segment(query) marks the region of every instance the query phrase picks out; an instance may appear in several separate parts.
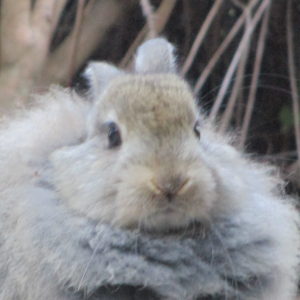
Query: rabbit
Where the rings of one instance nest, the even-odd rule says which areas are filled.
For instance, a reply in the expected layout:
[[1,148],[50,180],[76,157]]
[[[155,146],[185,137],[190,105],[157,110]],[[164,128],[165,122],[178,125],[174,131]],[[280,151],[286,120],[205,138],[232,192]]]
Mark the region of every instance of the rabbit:
[[232,146],[232,137],[218,133],[213,123],[209,121],[197,106],[188,83],[176,74],[176,60],[173,46],[162,37],[146,41],[137,51],[134,72],[126,72],[106,63],[91,62],[84,73],[90,85],[90,91],[84,97],[69,89],[53,87],[48,94],[39,97],[30,108],[16,113],[15,117],[3,119],[0,130],[0,300],[75,299],[168,299],[181,300],[222,299],[259,300],[292,300],[296,297],[299,272],[299,217],[293,200],[282,192],[282,184],[273,167],[254,162]]

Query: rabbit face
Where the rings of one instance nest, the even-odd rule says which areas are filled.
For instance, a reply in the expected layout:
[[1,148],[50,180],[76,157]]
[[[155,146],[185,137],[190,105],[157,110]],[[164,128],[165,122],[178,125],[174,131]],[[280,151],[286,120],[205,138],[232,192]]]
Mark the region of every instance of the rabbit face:
[[[121,144],[110,150],[115,152],[117,167],[113,176],[117,178],[117,186],[115,198],[114,219],[117,224],[128,226],[140,226],[148,228],[169,228],[186,226],[193,220],[203,220],[207,216],[216,196],[213,172],[207,167],[199,154],[199,133],[197,129],[197,112],[193,98],[187,85],[175,75],[169,74],[159,75],[130,75],[122,76],[112,83],[99,101],[95,120],[96,128],[108,122],[112,122],[118,126]],[[106,111],[107,120],[103,115]]]
[[[80,146],[59,150],[52,156],[57,165],[62,166],[70,157],[68,176],[68,184],[58,188],[75,209],[94,219],[126,227],[166,230],[186,226],[193,221],[206,221],[216,198],[216,175],[201,157],[201,148],[199,144],[200,133],[197,110],[192,96],[187,85],[175,75],[170,74],[162,75],[122,75],[111,82],[95,104],[90,136],[88,140]],[[80,184],[75,178],[71,180],[70,174],[79,172],[86,178]],[[59,159],[65,150],[67,152],[63,159]],[[64,168],[60,167],[61,175]]]

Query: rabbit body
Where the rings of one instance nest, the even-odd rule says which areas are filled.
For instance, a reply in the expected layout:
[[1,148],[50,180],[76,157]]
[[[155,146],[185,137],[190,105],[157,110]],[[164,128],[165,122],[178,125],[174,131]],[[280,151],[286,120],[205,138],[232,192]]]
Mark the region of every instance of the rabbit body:
[[[135,74],[125,73],[112,66],[101,63],[91,63],[86,73],[91,83],[91,102],[66,89],[54,88],[33,107],[11,120],[3,120],[0,131],[0,236],[0,300],[23,299],[83,299],[82,289],[86,292],[108,284],[116,285],[120,284],[155,287],[161,299],[232,299],[293,299],[296,293],[298,277],[299,251],[298,215],[290,198],[281,196],[278,190],[278,180],[271,175],[272,168],[251,162],[231,146],[228,137],[218,134],[212,125],[198,111],[188,85],[174,73],[175,65],[172,46],[163,39],[154,39],[141,46],[137,55]],[[143,278],[137,267],[146,263],[140,258],[123,258],[125,269],[131,270],[124,278],[118,273],[121,263],[115,267],[109,255],[116,248],[113,236],[126,237],[125,244],[140,238],[147,240],[147,247],[139,249],[145,258],[155,255],[157,264],[164,262],[157,245],[162,241],[166,254],[181,246],[186,256],[192,248],[191,257],[198,255],[206,264],[206,271],[192,273],[198,281],[186,283],[178,279],[178,284],[184,292],[173,295],[164,292],[162,282],[155,283],[147,268],[156,268],[150,263],[144,267],[148,277]],[[195,250],[187,241],[180,242],[183,233],[199,225],[203,230],[203,238],[198,236]],[[181,262],[176,266],[179,278],[187,260],[175,259]],[[102,225],[107,226],[106,233],[97,238]],[[93,255],[97,256],[98,265],[90,262]],[[126,247],[131,250],[138,246],[133,243]],[[169,239],[175,232],[179,232],[175,239]],[[93,238],[97,240],[95,247],[91,246]],[[199,267],[196,263],[185,270]],[[103,265],[103,257],[111,262]],[[120,295],[112,299],[123,299],[124,295]],[[153,233],[155,242],[148,237]],[[125,251],[123,243],[120,252]]]

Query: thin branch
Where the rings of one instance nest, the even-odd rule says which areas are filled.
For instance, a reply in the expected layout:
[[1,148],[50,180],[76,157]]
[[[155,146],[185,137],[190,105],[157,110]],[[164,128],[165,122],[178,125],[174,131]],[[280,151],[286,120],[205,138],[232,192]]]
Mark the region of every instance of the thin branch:
[[299,111],[299,98],[297,88],[295,65],[294,54],[293,36],[292,17],[292,1],[288,0],[287,15],[287,35],[288,57],[288,65],[290,77],[291,91],[292,93],[293,107],[295,134],[297,148],[299,173],[300,171],[300,134]]
[[[218,61],[233,39],[241,28],[244,23],[248,13],[245,9],[242,15],[241,15],[235,24],[227,35],[225,39],[222,43],[209,62],[205,68],[201,73],[200,77],[197,81],[193,91],[194,95],[197,95],[198,93],[201,89],[209,75],[212,71]],[[256,5],[259,1],[260,0],[253,0],[249,3],[248,8],[250,12]]]
[[[130,1],[110,0],[108,1],[93,1],[93,7],[89,10],[87,10],[88,14],[84,16],[82,24],[81,33],[79,39],[78,49],[80,49],[76,55],[76,59],[74,63],[74,73],[79,69],[89,56],[98,46],[108,29],[115,24],[124,11],[123,6],[125,2],[127,6],[133,5],[133,2],[127,3]],[[74,41],[74,28],[72,32],[48,58],[40,83],[42,86],[47,85],[50,83],[56,83],[65,84],[68,78],[68,69],[69,63],[66,57],[69,57]]]
[[129,48],[121,61],[119,65],[119,68],[124,69],[129,65],[130,61],[138,46],[141,44],[148,32],[148,24],[144,25],[142,29],[137,36],[134,41]]
[[[158,35],[162,32],[165,27],[166,24],[170,17],[172,11],[175,5],[177,0],[164,0],[159,7],[155,15],[155,27],[157,35]],[[149,34],[146,38],[146,39],[150,39],[150,38]]]
[[58,24],[62,13],[64,9],[67,2],[67,0],[56,0],[53,12],[52,23],[51,25],[52,29],[51,30],[52,34],[51,35],[53,36]]
[[[157,36],[161,33],[165,26],[167,22],[176,3],[176,0],[164,0],[161,4],[157,10],[155,14],[155,25]],[[146,39],[150,38],[150,36],[147,36],[148,30],[148,26],[146,23],[126,53],[119,65],[120,68],[126,68],[130,63],[130,61],[137,48],[142,42],[145,38]]]
[[18,102],[24,104],[28,101],[29,95],[33,90],[36,80],[39,76],[45,63],[49,50],[49,46],[52,36],[52,19],[56,0],[36,0],[33,9],[32,9],[30,0],[23,0],[17,1],[3,0],[1,4],[1,64],[0,79],[1,101],[1,109],[8,111]]
[[32,39],[30,26],[31,0],[19,0],[17,4],[15,1],[7,0],[2,0],[1,5],[1,24],[0,28],[1,50],[0,48],[1,57],[0,66],[13,63],[17,61],[23,54],[26,50],[30,44]]
[[219,11],[219,9],[224,0],[216,0],[199,31],[197,36],[193,44],[186,60],[181,70],[180,74],[183,78],[185,76],[193,62],[196,55],[205,37],[212,22],[216,15]]
[[36,0],[32,14],[32,22],[33,26],[38,27],[41,32],[48,35],[50,34],[52,36],[53,19],[55,15],[56,12],[57,0]]
[[232,90],[231,95],[229,100],[225,111],[221,121],[221,125],[219,130],[222,134],[223,133],[227,130],[234,108],[240,91],[242,90],[241,87],[243,86],[245,70],[246,64],[248,60],[250,47],[250,42],[246,45],[245,49],[246,48],[238,67],[236,79]]
[[210,113],[209,118],[212,119],[215,117],[223,100],[231,80],[232,76],[233,76],[239,61],[244,51],[245,47],[253,32],[256,27],[257,24],[261,18],[263,13],[270,3],[271,0],[264,0],[259,7],[256,12],[250,25],[247,29],[239,45],[231,62],[222,84],[220,91]]
[[262,59],[264,51],[264,48],[266,40],[266,36],[268,25],[270,13],[271,5],[270,5],[265,14],[263,20],[259,37],[258,42],[257,50],[254,65],[253,75],[250,87],[249,97],[248,98],[246,111],[243,123],[241,132],[241,136],[239,145],[239,149],[242,149],[244,146],[249,127],[250,122],[252,114],[255,99],[258,83],[259,75],[261,67]]
[[[39,55],[34,59],[35,63],[39,63],[39,68],[42,68],[49,50],[50,43],[52,38],[53,30],[53,16],[54,18],[56,0],[36,0],[32,14],[31,19],[31,28],[33,37],[33,43],[34,47],[40,51]],[[36,61],[39,57],[39,62]]]
[[86,0],[79,0],[77,9],[73,38],[73,47],[71,48],[70,61],[69,65],[68,74],[67,86],[70,86],[74,72],[76,56],[76,53],[78,50],[79,37],[81,29],[82,24],[83,12],[85,1]]
[[155,24],[155,15],[153,12],[153,8],[150,3],[149,0],[140,0],[140,1],[144,16],[146,17],[149,31],[150,38],[154,38],[158,36],[157,35]]
[[[236,101],[238,97],[239,92],[241,89],[243,82],[245,73],[246,63],[247,63],[250,49],[250,40],[249,40],[245,47],[245,50],[238,67],[236,79],[234,82],[234,86],[223,117],[221,123],[220,132],[225,132],[227,128],[235,106]],[[239,6],[244,12],[246,17],[246,21],[245,30],[250,26],[251,22],[251,7],[246,6],[242,4],[235,0],[231,1],[236,1],[235,5],[239,5]]]

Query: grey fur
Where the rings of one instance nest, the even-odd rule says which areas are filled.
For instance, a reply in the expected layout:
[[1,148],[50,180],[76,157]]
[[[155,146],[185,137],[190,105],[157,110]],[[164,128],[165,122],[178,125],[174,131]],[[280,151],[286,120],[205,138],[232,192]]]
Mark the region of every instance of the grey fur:
[[84,75],[88,80],[90,82],[91,88],[91,92],[92,100],[95,101],[99,96],[101,92],[112,79],[123,73],[123,72],[114,66],[106,63],[98,62],[90,62],[84,73]]
[[[204,120],[201,129],[201,151],[211,168],[215,168],[221,182],[218,186],[218,201],[213,208],[208,223],[194,222],[184,229],[167,232],[124,229],[89,217],[72,207],[60,193],[57,184],[53,154],[59,149],[57,162],[61,170],[75,170],[72,174],[63,175],[71,188],[75,177],[79,179],[74,185],[87,185],[91,190],[95,173],[88,174],[101,149],[91,142],[90,119],[94,117],[95,104],[84,101],[71,91],[56,88],[47,95],[42,97],[33,109],[22,112],[20,116],[2,123],[0,132],[0,300],[73,300],[77,299],[128,300],[282,300],[293,300],[296,294],[298,278],[299,250],[298,214],[294,208],[291,199],[281,196],[276,190],[277,182],[270,174],[270,168],[247,161],[229,145],[227,139],[217,134]],[[81,198],[82,203],[88,202],[90,193]],[[76,166],[84,163],[83,172]],[[171,45],[163,41],[169,52]],[[92,84],[98,84],[98,79],[94,78]],[[152,71],[157,72],[156,66]]]

